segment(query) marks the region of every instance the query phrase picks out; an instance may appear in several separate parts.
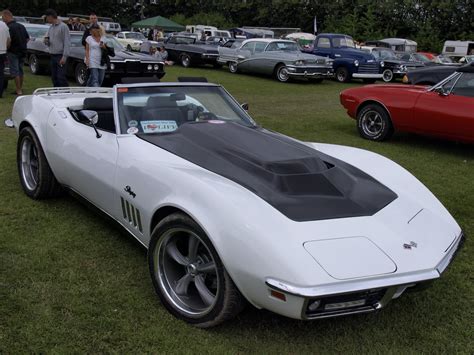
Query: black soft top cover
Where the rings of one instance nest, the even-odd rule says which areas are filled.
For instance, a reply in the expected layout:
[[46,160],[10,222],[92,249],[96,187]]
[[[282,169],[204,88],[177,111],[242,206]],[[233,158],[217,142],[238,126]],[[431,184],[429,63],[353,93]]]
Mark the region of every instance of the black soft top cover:
[[292,220],[297,221],[307,221],[373,215],[398,197],[395,193],[362,171],[344,162],[324,154],[290,138],[261,128],[244,126],[237,123],[217,121],[182,124],[174,133],[160,134],[138,134],[138,137],[206,169],[236,182],[254,193]]

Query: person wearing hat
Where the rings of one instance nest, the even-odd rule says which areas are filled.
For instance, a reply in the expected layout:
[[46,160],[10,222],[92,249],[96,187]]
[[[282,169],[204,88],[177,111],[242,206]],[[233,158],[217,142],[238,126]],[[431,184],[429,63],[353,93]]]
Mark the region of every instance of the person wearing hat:
[[106,48],[106,38],[103,34],[99,25],[94,23],[90,28],[90,35],[86,39],[86,45],[85,62],[89,70],[89,77],[86,85],[90,87],[99,87],[102,85],[105,75],[106,66],[102,60],[102,50]]

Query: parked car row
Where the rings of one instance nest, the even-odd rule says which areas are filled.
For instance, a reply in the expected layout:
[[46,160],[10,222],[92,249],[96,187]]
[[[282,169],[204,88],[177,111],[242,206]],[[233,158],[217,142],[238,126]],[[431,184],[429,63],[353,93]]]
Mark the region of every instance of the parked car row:
[[[119,43],[115,37],[111,35],[107,35],[107,45],[114,48],[115,56],[111,58],[111,62],[110,66],[106,71],[106,79],[110,85],[121,81],[124,76],[140,77],[157,77],[158,79],[164,76],[164,64],[150,55],[128,51]],[[50,58],[49,47],[44,44],[44,38],[48,30],[48,26],[44,25],[24,24],[31,38],[27,46],[27,62],[33,75],[37,75],[49,72],[49,64]],[[85,49],[81,42],[82,40],[83,32],[70,32],[71,44],[70,54],[66,63],[66,75],[75,80],[78,85],[83,86],[87,83],[88,70],[84,62],[85,54]]]

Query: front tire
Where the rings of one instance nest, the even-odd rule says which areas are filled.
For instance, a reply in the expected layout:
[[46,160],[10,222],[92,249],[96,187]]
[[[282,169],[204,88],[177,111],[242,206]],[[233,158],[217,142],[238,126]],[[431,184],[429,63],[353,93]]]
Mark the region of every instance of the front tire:
[[29,126],[20,131],[17,148],[17,163],[20,180],[23,189],[26,195],[33,199],[43,199],[58,196],[61,191],[61,187],[54,176],[47,161],[39,140],[33,129]]
[[201,328],[210,328],[236,316],[242,309],[245,303],[243,298],[226,271],[213,245],[200,226],[189,217],[181,213],[174,213],[161,221],[153,230],[148,252],[148,263],[154,287],[162,303],[170,313],[176,317]]
[[288,69],[285,65],[281,64],[275,70],[275,76],[278,81],[283,82],[287,82],[290,80],[290,76],[288,70]]
[[359,133],[363,138],[375,141],[383,141],[389,139],[392,135],[394,131],[390,117],[388,113],[381,105],[375,104],[369,104],[361,109],[357,116],[357,126]]
[[229,61],[228,66],[230,73],[237,73],[238,71],[238,66],[236,62],[230,62]]
[[76,83],[80,86],[86,86],[88,78],[88,70],[85,64],[81,63],[78,63],[75,68],[75,79]]
[[335,75],[337,81],[341,83],[346,83],[350,81],[351,77],[347,68],[343,67],[338,67],[340,68],[337,68]]
[[384,82],[391,82],[394,78],[393,71],[390,69],[385,69],[382,74],[383,76],[382,78]]

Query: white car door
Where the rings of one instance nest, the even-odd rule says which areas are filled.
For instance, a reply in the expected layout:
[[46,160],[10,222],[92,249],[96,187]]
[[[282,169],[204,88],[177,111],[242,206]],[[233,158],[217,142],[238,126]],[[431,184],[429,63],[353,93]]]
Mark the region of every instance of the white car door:
[[[114,187],[116,168],[116,163],[118,152],[117,133],[99,129],[101,137],[97,138],[95,131],[91,126],[78,121],[65,109],[52,110],[48,120],[47,147],[49,162],[57,179],[64,185],[70,187],[98,207],[115,217],[119,211],[113,202],[116,192]],[[99,112],[99,123],[102,118]]]

